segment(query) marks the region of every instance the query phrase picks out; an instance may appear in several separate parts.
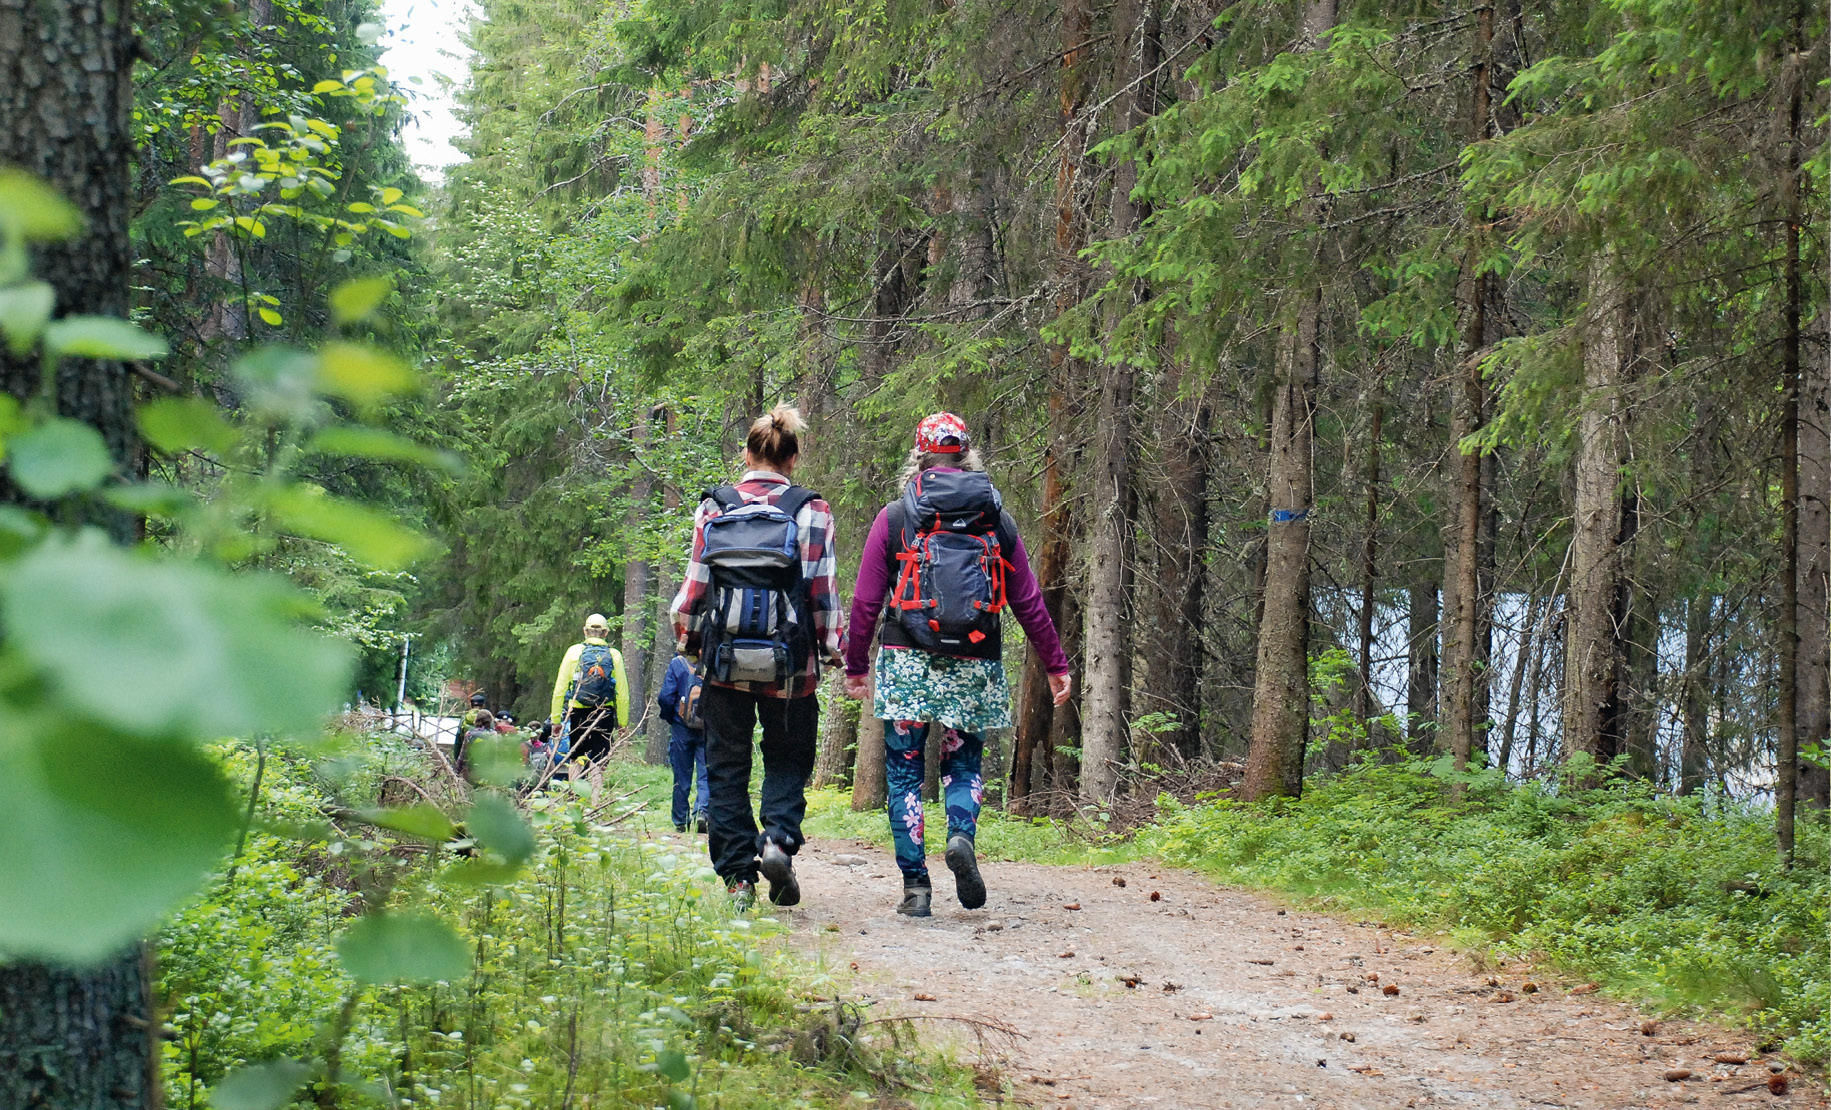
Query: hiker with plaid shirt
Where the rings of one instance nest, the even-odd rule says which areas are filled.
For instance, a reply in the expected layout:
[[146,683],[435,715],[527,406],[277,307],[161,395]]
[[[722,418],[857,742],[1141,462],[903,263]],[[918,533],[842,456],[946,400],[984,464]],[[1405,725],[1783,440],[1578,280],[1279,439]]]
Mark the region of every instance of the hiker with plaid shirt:
[[[816,692],[823,667],[840,663],[844,628],[837,588],[833,514],[825,501],[793,486],[790,477],[798,458],[798,434],[806,429],[796,408],[780,405],[753,423],[746,438],[745,475],[731,487],[746,505],[800,502],[793,515],[799,555],[802,633],[812,639],[784,681],[722,681],[706,657],[698,660],[704,683],[700,704],[706,739],[706,764],[710,790],[708,850],[714,867],[741,908],[753,904],[758,870],[770,880],[771,902],[793,906],[800,898],[791,860],[803,842],[801,827],[806,810],[805,787],[815,764],[818,711]],[[713,570],[703,559],[706,524],[730,510],[708,495],[696,510],[692,545],[682,584],[670,611],[682,655],[700,657],[710,614]],[[759,807],[762,824],[760,832],[749,796],[752,734],[758,722],[762,729],[763,779]]]

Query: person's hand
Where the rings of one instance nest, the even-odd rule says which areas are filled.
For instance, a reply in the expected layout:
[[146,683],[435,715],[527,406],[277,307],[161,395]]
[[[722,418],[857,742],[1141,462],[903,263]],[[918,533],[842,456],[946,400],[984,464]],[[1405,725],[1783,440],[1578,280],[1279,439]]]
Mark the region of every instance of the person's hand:
[[1053,705],[1060,706],[1068,701],[1073,688],[1072,677],[1069,673],[1047,675]]
[[847,674],[844,681],[844,691],[847,697],[861,701],[870,697],[870,674],[858,675]]

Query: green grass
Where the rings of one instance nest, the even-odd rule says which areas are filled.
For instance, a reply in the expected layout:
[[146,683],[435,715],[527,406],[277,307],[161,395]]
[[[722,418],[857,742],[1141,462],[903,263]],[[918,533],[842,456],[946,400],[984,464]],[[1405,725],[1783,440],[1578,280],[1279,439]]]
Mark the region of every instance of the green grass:
[[[317,781],[305,764],[275,757],[268,764],[262,811],[269,828],[295,836],[255,832],[234,876],[172,919],[160,937],[159,987],[168,1029],[163,1067],[168,1107],[208,1108],[211,1089],[239,1066],[283,1060],[340,1061],[335,1083],[322,1065],[296,1104],[518,1110],[561,1106],[569,1089],[579,1107],[757,1108],[865,1106],[890,1097],[933,1108],[977,1106],[971,1070],[915,1046],[905,1029],[869,1023],[871,1014],[829,1004],[837,986],[775,942],[777,922],[763,913],[734,914],[705,862],[703,844],[651,840],[583,823],[577,803],[562,796],[540,801],[531,816],[537,850],[517,878],[498,886],[467,886],[450,878],[458,861],[369,828],[347,835],[322,824],[326,803],[366,792],[379,770],[370,767],[335,785]],[[472,971],[464,980],[407,986],[364,986],[344,974],[335,942],[366,898],[434,915],[456,925],[475,953]],[[613,767],[608,792],[639,791],[618,812],[668,783],[665,768]],[[251,760],[238,748],[225,756],[246,782]],[[411,755],[391,760],[390,771],[408,766]]]

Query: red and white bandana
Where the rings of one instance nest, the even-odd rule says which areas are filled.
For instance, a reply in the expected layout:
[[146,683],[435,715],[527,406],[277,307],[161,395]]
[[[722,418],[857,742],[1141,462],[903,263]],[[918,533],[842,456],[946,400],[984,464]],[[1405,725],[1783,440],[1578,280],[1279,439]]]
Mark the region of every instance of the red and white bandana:
[[969,437],[966,426],[961,418],[949,412],[940,412],[924,418],[918,425],[915,437],[915,447],[923,453],[942,454],[960,453],[964,449]]

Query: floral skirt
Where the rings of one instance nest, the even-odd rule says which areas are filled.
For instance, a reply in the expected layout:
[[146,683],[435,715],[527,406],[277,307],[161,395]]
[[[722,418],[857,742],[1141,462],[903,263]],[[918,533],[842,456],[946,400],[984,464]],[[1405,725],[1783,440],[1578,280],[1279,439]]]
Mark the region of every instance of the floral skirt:
[[1002,661],[944,656],[917,649],[884,647],[876,654],[874,716],[887,721],[928,721],[950,728],[983,734],[988,729],[1012,727],[1009,689]]

